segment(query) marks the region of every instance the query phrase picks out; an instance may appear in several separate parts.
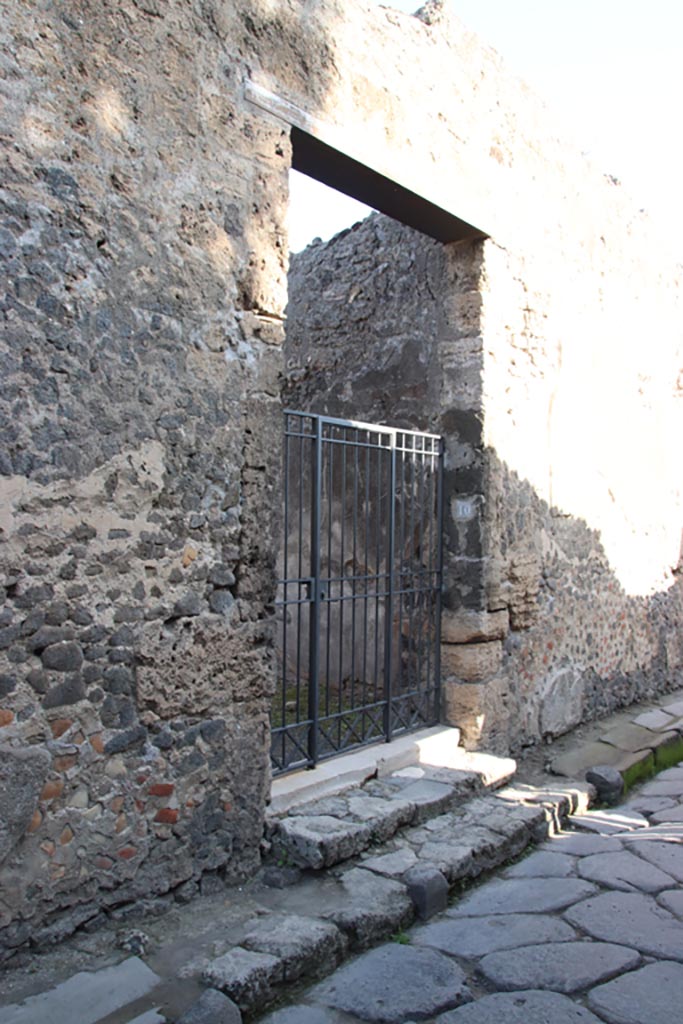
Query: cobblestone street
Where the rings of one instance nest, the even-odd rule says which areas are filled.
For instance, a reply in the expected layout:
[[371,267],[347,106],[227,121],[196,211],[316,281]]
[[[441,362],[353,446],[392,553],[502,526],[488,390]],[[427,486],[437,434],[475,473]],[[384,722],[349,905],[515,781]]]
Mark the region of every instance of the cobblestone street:
[[263,1024],[337,1024],[364,1021],[392,1024],[429,1020],[437,1024],[573,1024],[606,1021],[610,1024],[668,1024],[679,1019],[683,990],[683,765],[665,771],[619,808],[586,812],[581,818],[581,832],[564,833],[547,841],[536,851],[460,899],[433,922],[413,928],[338,969],[330,978],[308,990],[298,1004],[263,1017]]

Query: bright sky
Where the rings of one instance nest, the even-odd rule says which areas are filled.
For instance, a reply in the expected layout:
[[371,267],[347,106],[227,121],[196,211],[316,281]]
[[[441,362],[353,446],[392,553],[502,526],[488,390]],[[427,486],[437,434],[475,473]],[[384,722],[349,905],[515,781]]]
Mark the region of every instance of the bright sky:
[[[606,172],[617,176],[639,207],[643,207],[670,232],[683,259],[683,193],[681,184],[683,160],[683,118],[680,107],[683,96],[683,3],[677,0],[549,0],[448,0],[461,20],[501,54],[510,70],[526,80],[557,114],[559,127]],[[290,229],[292,251],[298,251],[316,235],[326,238],[366,215],[368,209],[344,197],[332,204],[328,189],[293,172]],[[384,5],[411,12],[420,5],[413,0],[385,0]]]

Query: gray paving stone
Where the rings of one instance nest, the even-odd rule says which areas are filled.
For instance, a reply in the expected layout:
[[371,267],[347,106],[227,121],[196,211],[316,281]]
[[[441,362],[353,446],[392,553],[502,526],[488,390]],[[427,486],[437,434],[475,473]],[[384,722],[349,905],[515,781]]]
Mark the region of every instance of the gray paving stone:
[[478,970],[490,984],[501,990],[548,989],[566,994],[582,991],[617,974],[637,967],[641,960],[639,953],[624,946],[599,942],[580,942],[558,943],[547,943],[492,953],[484,957],[478,965]]
[[281,961],[285,983],[324,968],[333,968],[343,957],[347,941],[335,925],[329,922],[296,915],[267,914],[251,925],[241,943],[244,948],[276,957]]
[[657,811],[650,816],[651,823],[656,825],[671,822],[683,822],[683,806],[679,804],[678,806]]
[[554,836],[539,849],[543,851],[558,852],[571,855],[584,856],[598,853],[615,852],[624,849],[620,839],[593,834],[569,832],[565,832]]
[[240,1008],[245,1009],[268,1002],[272,997],[272,984],[279,982],[282,978],[282,964],[279,958],[266,954],[235,947],[225,954],[209,962],[202,971],[202,979],[209,985],[220,990],[236,1002]]
[[625,943],[644,954],[676,960],[683,960],[683,924],[656,903],[653,897],[635,893],[613,892],[596,896],[566,910],[564,916],[569,923],[585,931],[594,938],[608,942]]
[[438,949],[443,952],[467,959],[474,959],[497,951],[545,943],[564,943],[577,939],[577,933],[566,922],[554,917],[537,914],[509,914],[451,920],[445,919],[432,924],[412,929],[410,934],[413,943]]
[[558,853],[542,850],[533,853],[511,868],[504,873],[507,878],[526,877],[567,877],[576,873],[576,858],[563,853]]
[[597,854],[581,859],[578,866],[578,874],[587,880],[595,882],[605,887],[630,892],[657,893],[674,885],[674,878],[630,852],[622,851],[617,853]]
[[154,989],[161,979],[137,957],[132,957],[117,965],[93,972],[79,972],[64,982],[42,993],[29,997],[21,1003],[0,1007],[0,1024],[34,1024],[38,1021],[44,1021],[50,1024],[74,1024],[74,1007],[78,1008],[78,1024],[91,1024],[136,1000]]
[[639,791],[639,796],[665,797],[669,797],[675,800],[683,797],[683,779],[672,779],[666,780],[660,775],[654,780],[643,786]]
[[471,999],[463,971],[451,960],[435,950],[396,944],[385,944],[360,957],[336,971],[334,975],[309,993],[310,998],[324,1005],[358,1015],[362,1020],[384,1024],[403,1024],[412,1017],[424,1019]]
[[531,913],[547,913],[563,909],[596,893],[596,887],[584,880],[559,878],[525,879],[495,879],[462,899],[446,913],[450,916],[457,917],[480,916],[498,914]]
[[339,880],[341,890],[337,906],[320,915],[332,922],[348,936],[352,948],[363,949],[408,926],[414,917],[413,905],[405,886],[398,882],[372,873],[361,868],[354,868],[343,873]]
[[[683,765],[678,764],[658,774],[658,778],[664,781],[677,780],[675,781],[683,780]],[[683,702],[680,703],[683,707]]]
[[[137,1016],[128,1022],[128,1024],[166,1024],[166,1017],[161,1015],[157,1010],[151,1009]],[[220,1020],[215,1018],[210,1024],[223,1024]],[[235,1024],[241,1024],[241,1016],[235,1020]],[[231,1024],[227,1020],[225,1024]]]
[[683,716],[683,700],[680,700],[662,705],[662,710],[676,717]]
[[343,1024],[350,1019],[345,1015],[341,1015],[335,1011],[322,1008],[299,1004],[280,1009],[260,1020],[259,1024]]
[[433,1024],[604,1024],[592,1013],[563,995],[554,992],[540,991],[524,991],[512,993],[498,993],[490,995],[452,1011],[447,1012],[435,1018]]
[[677,801],[673,798],[669,796],[645,795],[640,795],[630,800],[624,804],[624,808],[628,810],[633,810],[649,818],[653,814],[659,811],[678,806]]
[[657,898],[658,904],[679,918],[683,919],[683,890],[678,889],[664,891],[660,893]]
[[[664,841],[661,833],[650,830],[647,839],[638,842],[634,841],[628,844],[628,849],[650,864],[671,876],[679,883],[683,882],[683,844],[675,841]],[[662,841],[659,840],[656,836],[662,836]],[[654,832],[653,839],[648,838]]]
[[666,961],[645,966],[639,970],[615,979],[592,990],[588,995],[588,1005],[611,1024],[673,1024],[681,1018],[681,1006],[683,1002],[683,968],[681,964]]

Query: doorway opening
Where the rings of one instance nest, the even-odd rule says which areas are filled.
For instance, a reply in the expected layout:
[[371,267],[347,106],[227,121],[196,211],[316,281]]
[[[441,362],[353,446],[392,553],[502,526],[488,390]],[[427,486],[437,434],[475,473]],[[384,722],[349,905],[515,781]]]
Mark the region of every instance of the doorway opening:
[[438,722],[440,715],[439,681],[443,459],[441,432],[442,374],[440,348],[449,331],[443,297],[448,291],[449,264],[443,242],[481,235],[475,229],[404,188],[297,129],[292,130],[293,168],[376,209],[326,242],[316,237],[303,251],[291,254],[285,350],[284,509],[277,595],[279,682],[271,713],[273,773],[314,765],[320,759]]

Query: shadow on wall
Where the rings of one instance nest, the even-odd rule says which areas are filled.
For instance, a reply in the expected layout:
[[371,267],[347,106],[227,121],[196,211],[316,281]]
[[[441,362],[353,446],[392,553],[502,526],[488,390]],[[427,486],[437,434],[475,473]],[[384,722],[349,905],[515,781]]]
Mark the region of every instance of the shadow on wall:
[[[609,561],[600,532],[583,519],[551,507],[532,486],[485,444],[484,365],[490,354],[481,310],[488,286],[484,269],[490,243],[440,244],[383,216],[373,215],[326,243],[315,243],[292,260],[286,343],[285,402],[294,408],[435,431],[445,438],[445,470],[443,666],[445,717],[463,729],[468,743],[515,751],[638,698],[679,685],[682,660],[683,618],[680,577],[663,563],[664,541],[650,560],[645,529],[628,528],[627,519],[642,516],[643,506],[626,507],[617,531],[611,502],[609,525],[625,550],[619,568]],[[568,462],[550,450],[548,417],[558,366],[554,363],[553,334],[546,337],[535,328],[528,335],[510,339],[505,331],[500,346],[525,384],[529,399],[514,396],[516,419],[510,418],[510,449],[528,455],[518,429],[531,436],[545,474],[576,471],[576,452],[570,448]],[[660,570],[659,582],[638,597],[619,569],[631,559]],[[595,472],[584,491],[603,515],[602,492],[594,492]],[[527,366],[525,350],[536,344],[544,359]],[[672,516],[659,509],[661,537]],[[503,294],[505,314],[514,315],[513,299]]]
[[[638,597],[628,594],[606,556],[599,532],[581,519],[550,507],[527,482],[487,449],[488,505],[483,518],[484,544],[481,565],[481,602],[479,608],[452,607],[444,612],[442,659],[446,719],[462,728],[466,745],[513,753],[540,740],[554,737],[585,721],[601,717],[617,707],[683,686],[683,595],[679,559],[662,589]],[[452,592],[457,593],[460,569],[456,558],[449,570]]]

